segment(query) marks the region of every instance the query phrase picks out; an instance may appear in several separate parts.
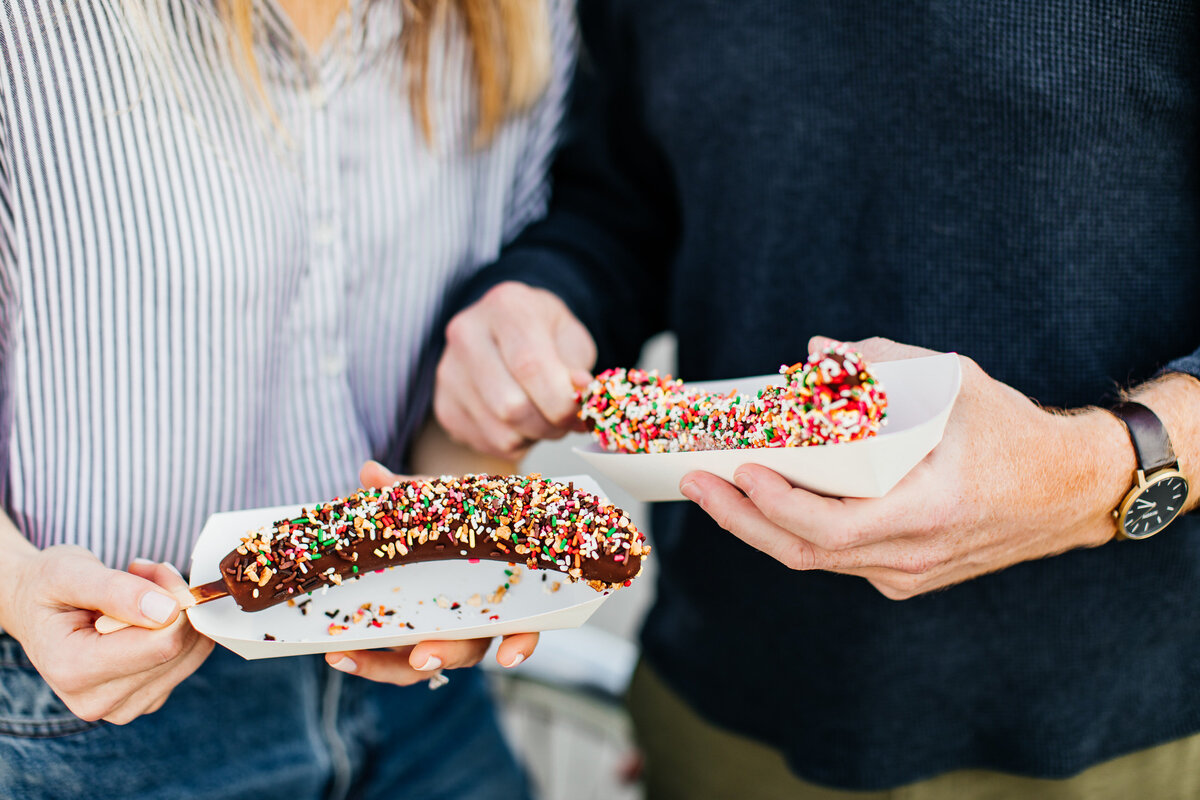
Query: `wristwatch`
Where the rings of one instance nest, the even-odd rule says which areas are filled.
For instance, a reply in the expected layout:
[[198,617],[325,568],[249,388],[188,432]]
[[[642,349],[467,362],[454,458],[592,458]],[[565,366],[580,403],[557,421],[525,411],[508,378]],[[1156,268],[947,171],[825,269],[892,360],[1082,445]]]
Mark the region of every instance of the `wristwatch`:
[[1189,489],[1187,480],[1178,469],[1178,463],[1164,425],[1153,411],[1140,403],[1125,401],[1112,406],[1109,410],[1126,425],[1135,450],[1137,463],[1136,481],[1113,513],[1117,523],[1117,538],[1138,540],[1147,538],[1161,531],[1177,517],[1186,503]]

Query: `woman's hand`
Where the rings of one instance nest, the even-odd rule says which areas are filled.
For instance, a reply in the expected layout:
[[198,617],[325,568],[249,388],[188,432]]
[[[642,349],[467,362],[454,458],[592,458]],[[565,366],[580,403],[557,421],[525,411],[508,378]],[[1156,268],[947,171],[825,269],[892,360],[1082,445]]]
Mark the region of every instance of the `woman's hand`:
[[[32,549],[7,564],[3,574],[12,580],[0,606],[0,619],[5,630],[19,641],[38,672],[72,712],[84,720],[123,724],[161,707],[175,687],[197,669],[211,651],[214,642],[198,634],[190,625],[171,593],[188,589],[178,572],[168,565],[136,560],[127,572],[109,569],[87,550],[76,546],[57,546],[38,551]],[[93,626],[99,614],[107,614],[134,626],[103,636]]]
[[[428,641],[410,646],[389,649],[328,653],[325,660],[336,669],[375,681],[405,686],[437,678],[442,671],[474,666],[482,660],[492,642],[490,638],[456,641]],[[496,652],[496,661],[506,668],[512,668],[523,662],[536,649],[538,633],[524,633],[505,636]]]
[[[325,660],[334,668],[372,680],[400,685],[409,685],[434,678],[444,670],[474,666],[484,657],[491,643],[491,638],[454,641],[427,641],[411,646],[387,649],[328,653]],[[497,662],[508,668],[515,667],[531,655],[538,644],[538,633],[523,633],[504,636],[496,654]],[[384,488],[404,478],[391,472],[376,462],[370,461],[363,466],[359,476],[362,486],[369,488]]]

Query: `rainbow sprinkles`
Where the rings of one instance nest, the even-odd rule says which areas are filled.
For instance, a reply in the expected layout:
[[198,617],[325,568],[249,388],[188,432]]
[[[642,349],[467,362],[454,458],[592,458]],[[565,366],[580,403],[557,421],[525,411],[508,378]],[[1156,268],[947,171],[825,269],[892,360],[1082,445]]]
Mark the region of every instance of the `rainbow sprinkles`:
[[530,568],[555,570],[602,591],[627,586],[640,571],[642,559],[651,549],[623,511],[595,495],[536,475],[522,476],[472,475],[400,482],[386,489],[361,489],[349,496],[304,509],[299,515],[248,533],[238,547],[221,560],[220,568],[225,587],[244,611],[257,611],[313,591],[397,564],[450,559],[476,559],[522,563]]
[[779,368],[786,382],[765,388],[754,395],[709,393],[655,372],[636,369],[611,369],[599,374],[580,394],[580,416],[604,450],[626,453],[660,453],[747,448],[799,447],[860,440],[876,435],[886,420],[887,401],[885,392],[866,365],[862,355],[842,342],[810,355],[806,361]]

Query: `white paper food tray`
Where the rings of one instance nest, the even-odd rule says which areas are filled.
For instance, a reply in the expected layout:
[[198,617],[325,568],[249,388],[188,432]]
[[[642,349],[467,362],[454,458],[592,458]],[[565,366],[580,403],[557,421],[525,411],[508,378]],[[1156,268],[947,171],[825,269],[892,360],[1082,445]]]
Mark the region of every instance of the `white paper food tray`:
[[[871,369],[888,395],[887,422],[877,437],[854,442],[791,448],[758,448],[655,454],[606,452],[595,443],[574,449],[591,467],[644,503],[685,499],[677,487],[685,474],[695,470],[704,470],[732,482],[734,471],[744,463],[769,467],[797,486],[823,495],[841,497],[882,497],[939,443],[961,383],[960,363],[954,353],[933,356],[872,364]],[[783,381],[779,374],[692,384],[721,394],[734,390],[745,394],[754,393],[765,386]]]
[[[576,627],[584,623],[611,592],[598,592],[585,584],[568,582],[566,575],[552,570],[531,570],[519,563],[515,569],[502,562],[453,560],[398,566],[297,598],[302,601],[311,597],[304,614],[298,607],[282,604],[257,612],[243,612],[229,596],[190,608],[187,613],[196,630],[245,658],[254,659],[408,645],[427,640],[455,640]],[[191,558],[191,585],[197,586],[220,578],[219,563],[247,531],[293,516],[306,504],[214,514],[202,529]],[[357,623],[352,622],[355,612],[365,603],[394,610],[394,615],[381,617],[382,627],[371,627],[368,614]],[[603,496],[601,488],[587,475],[554,479],[574,483],[577,488]],[[488,600],[505,582],[511,586],[497,603]],[[329,625],[348,625],[347,630],[331,636]],[[516,572],[520,580],[514,584],[509,573]]]

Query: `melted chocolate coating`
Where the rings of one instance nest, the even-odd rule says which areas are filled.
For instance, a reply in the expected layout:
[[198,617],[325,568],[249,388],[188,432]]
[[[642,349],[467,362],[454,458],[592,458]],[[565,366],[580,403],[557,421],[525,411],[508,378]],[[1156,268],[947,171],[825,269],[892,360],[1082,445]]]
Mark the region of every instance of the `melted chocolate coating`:
[[304,512],[306,516],[280,522],[244,537],[243,544],[222,559],[220,569],[229,593],[244,611],[258,611],[319,588],[397,564],[454,559],[475,559],[526,564],[531,569],[552,569],[566,573],[570,580],[585,580],[598,591],[623,586],[640,572],[642,558],[650,549],[623,511],[571,486],[529,477],[468,476],[461,478],[403,482],[377,493],[365,490]]

